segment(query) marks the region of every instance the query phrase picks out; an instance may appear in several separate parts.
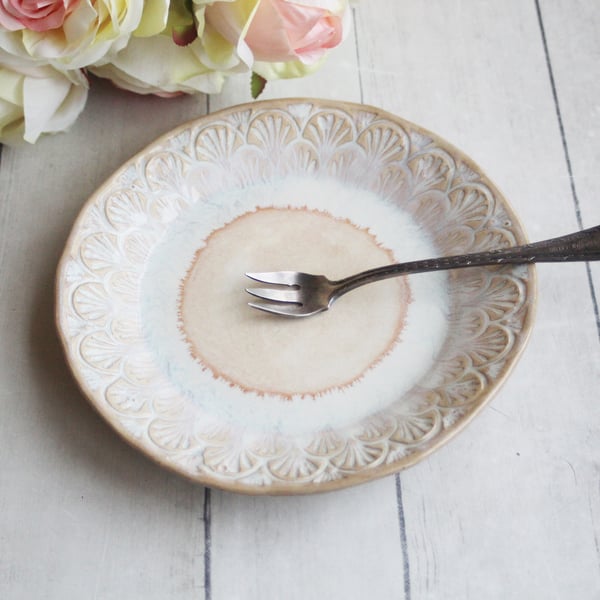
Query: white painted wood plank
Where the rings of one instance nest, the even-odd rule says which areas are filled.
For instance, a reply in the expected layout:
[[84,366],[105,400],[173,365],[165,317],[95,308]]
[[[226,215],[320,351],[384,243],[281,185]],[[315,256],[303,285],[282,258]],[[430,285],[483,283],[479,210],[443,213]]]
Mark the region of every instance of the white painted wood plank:
[[402,598],[404,589],[403,554],[399,532],[396,499],[393,488],[393,477],[343,491],[308,497],[249,498],[214,492],[212,547],[212,598],[219,599],[261,600],[265,598],[283,598],[291,600],[304,600],[308,598],[354,599],[369,598]]
[[[419,466],[402,474],[412,598],[507,598],[594,597],[600,593],[597,557],[597,490],[598,422],[597,391],[600,380],[600,354],[584,265],[539,267],[539,307],[535,331],[525,356],[490,408],[453,442]],[[578,228],[574,209],[534,2],[415,2],[387,3],[384,15],[360,4],[358,37],[365,102],[383,106],[445,136],[479,162],[506,193],[534,239],[547,237]],[[394,52],[389,50],[391,39],[400,40]]]
[[600,184],[597,174],[600,161],[600,56],[600,5],[596,2],[588,0],[540,0],[540,6],[564,129],[574,178],[584,226],[590,226],[600,223]]
[[204,490],[158,468],[121,441],[91,408],[76,387],[64,361],[53,322],[55,272],[57,261],[75,216],[86,198],[116,167],[165,130],[203,111],[205,104],[202,98],[169,101],[123,94],[106,84],[95,85],[87,110],[70,133],[41,140],[36,146],[3,150],[0,172],[0,332],[0,402],[3,417],[0,421],[0,597],[12,600],[82,598],[122,599],[126,598],[201,599],[204,580],[202,503]]
[[[403,555],[394,477],[339,493],[308,497],[286,498],[248,498],[213,492],[211,528],[212,545],[211,562],[211,592],[213,600],[280,598],[304,600],[308,598],[399,598],[403,596],[404,584]],[[361,102],[354,41],[351,36],[346,43],[334,51],[320,71],[304,79],[269,82],[261,99],[284,97],[314,97]],[[210,99],[211,111],[250,100],[247,78],[239,77],[229,81],[223,94]]]
[[[563,125],[565,145],[569,157],[573,179],[573,190],[578,202],[583,226],[588,227],[600,224],[600,182],[598,176],[598,166],[600,162],[600,60],[600,5],[596,2],[588,0],[567,1],[563,0],[542,0],[540,4],[540,11],[546,35],[549,56],[554,76],[557,98]],[[593,275],[596,299],[600,303],[600,263],[590,264],[590,270]]]

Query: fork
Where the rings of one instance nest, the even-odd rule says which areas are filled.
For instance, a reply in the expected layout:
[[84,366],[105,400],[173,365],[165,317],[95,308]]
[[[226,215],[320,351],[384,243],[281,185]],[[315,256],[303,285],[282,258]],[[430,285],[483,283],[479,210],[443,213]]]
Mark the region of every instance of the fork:
[[247,292],[266,302],[253,302],[247,303],[253,308],[283,316],[296,317],[307,317],[329,309],[339,297],[361,286],[377,281],[407,274],[481,266],[546,262],[591,261],[600,259],[600,225],[571,234],[534,243],[482,252],[429,259],[389,265],[367,270],[339,280],[330,280],[323,275],[316,275],[294,271],[258,272],[245,273],[252,280],[275,287],[256,287],[246,288]]

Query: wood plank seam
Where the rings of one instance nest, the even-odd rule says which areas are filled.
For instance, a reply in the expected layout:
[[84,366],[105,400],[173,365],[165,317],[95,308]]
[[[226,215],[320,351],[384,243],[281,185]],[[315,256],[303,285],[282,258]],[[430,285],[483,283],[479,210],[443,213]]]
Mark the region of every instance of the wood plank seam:
[[357,23],[358,21],[356,8],[352,8],[353,28],[354,43],[355,47],[356,56],[357,72],[359,91],[359,95],[360,103],[364,103],[363,83],[362,78],[360,47],[358,36],[358,30]]
[[211,552],[212,548],[211,513],[211,489],[206,486],[204,493],[203,523],[204,525],[204,584],[205,600],[211,600],[212,595],[211,580]]
[[410,567],[408,549],[408,544],[406,530],[406,522],[404,510],[404,505],[402,495],[402,489],[400,475],[398,472],[395,476],[395,486],[397,503],[398,521],[402,554],[403,567],[404,585],[404,600],[411,600]]

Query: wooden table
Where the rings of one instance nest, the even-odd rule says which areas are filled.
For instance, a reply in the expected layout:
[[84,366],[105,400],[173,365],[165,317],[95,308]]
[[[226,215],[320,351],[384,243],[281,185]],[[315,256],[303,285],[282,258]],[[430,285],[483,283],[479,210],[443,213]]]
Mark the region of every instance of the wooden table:
[[[0,169],[0,404],[0,599],[275,599],[450,598],[499,599],[600,598],[600,263],[538,266],[539,300],[533,336],[517,368],[486,410],[456,439],[415,467],[394,476],[340,492],[304,497],[246,497],[200,487],[163,470],[126,445],[93,411],[78,390],[61,353],[53,320],[55,267],[69,231],[84,201],[119,165],[158,136],[190,118],[250,100],[247,77],[231,78],[222,96],[163,99],[130,95],[95,80],[85,112],[69,133],[41,139],[35,146],[2,149]],[[364,0],[353,9],[355,30],[318,74],[302,80],[270,83],[264,97],[313,96],[377,105],[440,134],[474,158],[508,197],[533,241],[600,224],[600,4],[595,0]]]

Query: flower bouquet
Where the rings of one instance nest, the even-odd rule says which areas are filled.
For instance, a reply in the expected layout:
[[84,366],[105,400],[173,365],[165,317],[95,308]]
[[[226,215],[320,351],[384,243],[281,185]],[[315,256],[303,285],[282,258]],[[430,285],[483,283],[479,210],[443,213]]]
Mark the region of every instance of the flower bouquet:
[[43,134],[63,131],[75,121],[85,105],[90,83],[89,74],[110,80],[118,87],[141,94],[155,94],[166,97],[187,93],[218,93],[229,75],[244,72],[251,74],[251,95],[257,98],[268,80],[303,76],[318,69],[328,51],[340,43],[349,29],[350,13],[347,0],[0,0],[0,143],[15,143],[22,140],[33,143]]

